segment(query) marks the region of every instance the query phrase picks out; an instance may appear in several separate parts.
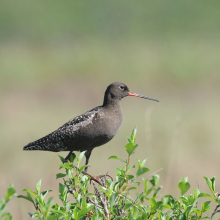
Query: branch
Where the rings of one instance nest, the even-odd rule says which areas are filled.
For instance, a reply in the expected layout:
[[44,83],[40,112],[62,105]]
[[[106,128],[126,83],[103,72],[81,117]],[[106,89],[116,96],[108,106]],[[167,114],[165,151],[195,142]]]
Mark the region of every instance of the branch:
[[143,191],[136,199],[132,204],[125,212],[125,213],[133,206],[134,206],[138,199],[139,199],[142,194],[143,196]]
[[220,206],[219,204],[218,204],[215,209],[211,216],[211,220],[215,214],[216,214],[218,209]]

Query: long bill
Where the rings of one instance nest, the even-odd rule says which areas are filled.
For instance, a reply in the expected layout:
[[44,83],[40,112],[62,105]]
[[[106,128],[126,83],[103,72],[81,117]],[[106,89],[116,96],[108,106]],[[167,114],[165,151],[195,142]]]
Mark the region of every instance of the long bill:
[[128,92],[129,96],[133,96],[142,98],[151,100],[159,102],[159,100],[149,97],[145,96],[132,92]]

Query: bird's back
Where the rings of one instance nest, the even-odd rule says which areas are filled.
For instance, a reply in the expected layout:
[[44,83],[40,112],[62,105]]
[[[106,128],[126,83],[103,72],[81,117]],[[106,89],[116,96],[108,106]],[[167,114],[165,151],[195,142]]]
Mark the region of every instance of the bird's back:
[[[122,120],[122,113],[121,108],[117,111],[112,112],[111,110],[107,111],[104,107],[99,106],[87,112],[72,119],[59,128],[53,132],[38,140],[30,143],[23,148],[25,150],[37,150],[52,151],[56,152],[61,151],[69,151],[73,149],[75,151],[79,151],[89,150],[106,143],[114,137],[118,130],[121,124]],[[117,120],[112,120],[115,118]]]

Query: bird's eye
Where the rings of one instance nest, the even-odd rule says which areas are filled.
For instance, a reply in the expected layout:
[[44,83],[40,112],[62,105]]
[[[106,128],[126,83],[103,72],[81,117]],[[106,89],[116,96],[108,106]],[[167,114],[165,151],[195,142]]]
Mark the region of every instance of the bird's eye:
[[124,90],[125,86],[122,85],[118,87],[121,88],[119,89]]

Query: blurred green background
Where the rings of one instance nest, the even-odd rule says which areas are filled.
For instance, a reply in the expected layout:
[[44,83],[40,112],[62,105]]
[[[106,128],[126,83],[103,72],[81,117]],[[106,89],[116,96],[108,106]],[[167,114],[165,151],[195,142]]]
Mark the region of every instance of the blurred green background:
[[[179,196],[177,185],[180,178],[188,176],[193,189],[198,181],[201,191],[209,192],[202,175],[209,177],[216,176],[217,182],[216,190],[220,192],[219,161],[220,143],[219,130],[220,120],[219,116],[220,74],[220,1],[173,1],[143,1],[117,0],[109,1],[75,1],[9,0],[0,2],[0,98],[1,102],[0,123],[0,138],[1,142],[0,163],[0,198],[2,197],[9,183],[13,182],[19,195],[24,188],[34,189],[35,182],[42,178],[43,190],[50,189],[56,191],[50,195],[57,195],[59,180],[54,179],[60,163],[57,153],[36,151],[32,152],[23,152],[23,146],[53,131],[70,119],[102,103],[105,89],[111,83],[117,81],[127,84],[131,91],[159,99],[159,103],[131,97],[122,100],[122,107],[124,111],[124,120],[119,132],[111,142],[94,150],[90,160],[90,173],[94,175],[103,174],[107,171],[114,176],[115,167],[121,165],[119,161],[108,160],[109,155],[117,155],[122,158],[126,157],[124,146],[126,142],[125,137],[130,134],[134,126],[138,127],[137,141],[139,145],[131,162],[136,163],[136,158],[142,159],[148,158],[147,165],[150,169],[150,174],[162,168],[158,173],[161,177],[160,184],[164,186],[161,194],[169,193]],[[34,212],[34,208],[26,200],[12,199],[8,208],[14,215],[15,219],[29,219],[27,212]],[[66,156],[68,152],[61,152],[60,155]]]

